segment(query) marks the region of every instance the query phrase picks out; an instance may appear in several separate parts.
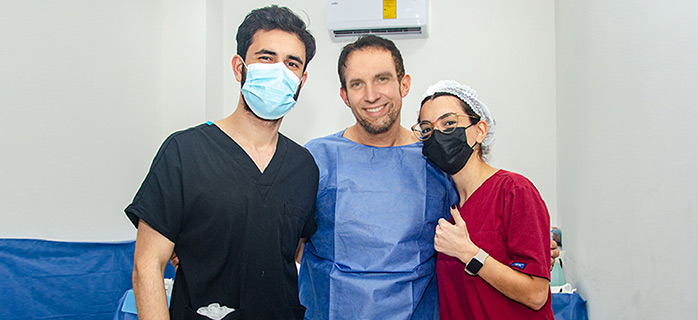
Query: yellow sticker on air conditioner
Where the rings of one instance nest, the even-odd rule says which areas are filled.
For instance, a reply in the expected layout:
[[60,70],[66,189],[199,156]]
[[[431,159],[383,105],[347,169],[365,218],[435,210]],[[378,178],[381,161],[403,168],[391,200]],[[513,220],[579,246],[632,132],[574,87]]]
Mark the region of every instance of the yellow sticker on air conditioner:
[[396,4],[397,0],[383,0],[383,19],[396,19],[397,17],[396,9]]

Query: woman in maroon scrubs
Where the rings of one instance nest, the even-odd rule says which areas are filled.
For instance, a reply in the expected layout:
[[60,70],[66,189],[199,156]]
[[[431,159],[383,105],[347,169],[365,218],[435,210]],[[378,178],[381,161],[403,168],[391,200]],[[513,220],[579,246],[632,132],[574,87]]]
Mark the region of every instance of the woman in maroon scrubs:
[[423,154],[440,168],[452,176],[460,197],[460,203],[451,207],[451,221],[441,219],[436,229],[435,248],[438,252],[437,265],[441,319],[553,319],[549,281],[550,256],[549,215],[544,202],[534,185],[524,176],[490,166],[486,160],[494,139],[495,122],[486,106],[477,99],[477,92],[454,81],[441,81],[429,87],[423,98],[418,123],[412,128],[416,136],[423,141]]

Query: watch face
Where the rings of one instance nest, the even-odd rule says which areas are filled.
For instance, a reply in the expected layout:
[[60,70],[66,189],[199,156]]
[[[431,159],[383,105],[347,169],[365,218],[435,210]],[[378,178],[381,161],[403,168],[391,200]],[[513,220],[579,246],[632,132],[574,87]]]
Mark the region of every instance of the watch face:
[[466,265],[466,269],[473,275],[476,275],[479,271],[483,265],[481,262],[474,258],[469,261],[470,262]]

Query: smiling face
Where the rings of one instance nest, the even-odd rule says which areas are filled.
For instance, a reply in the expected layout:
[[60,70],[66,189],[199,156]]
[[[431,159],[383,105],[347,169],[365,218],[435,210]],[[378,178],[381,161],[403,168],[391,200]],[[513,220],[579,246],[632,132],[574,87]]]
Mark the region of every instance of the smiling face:
[[410,79],[408,75],[398,78],[393,58],[388,50],[368,48],[354,51],[349,55],[346,61],[346,68],[344,72],[346,87],[340,89],[340,94],[344,102],[351,110],[363,130],[373,135],[386,132],[399,125],[402,99],[409,92]]

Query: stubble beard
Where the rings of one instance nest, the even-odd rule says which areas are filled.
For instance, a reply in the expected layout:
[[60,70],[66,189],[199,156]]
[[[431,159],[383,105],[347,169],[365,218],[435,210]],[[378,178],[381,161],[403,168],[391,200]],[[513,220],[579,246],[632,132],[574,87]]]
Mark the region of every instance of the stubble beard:
[[381,134],[387,132],[396,122],[399,114],[399,110],[393,110],[387,114],[382,118],[372,122],[367,119],[362,117],[356,113],[354,113],[356,119],[359,124],[369,133],[373,135]]

